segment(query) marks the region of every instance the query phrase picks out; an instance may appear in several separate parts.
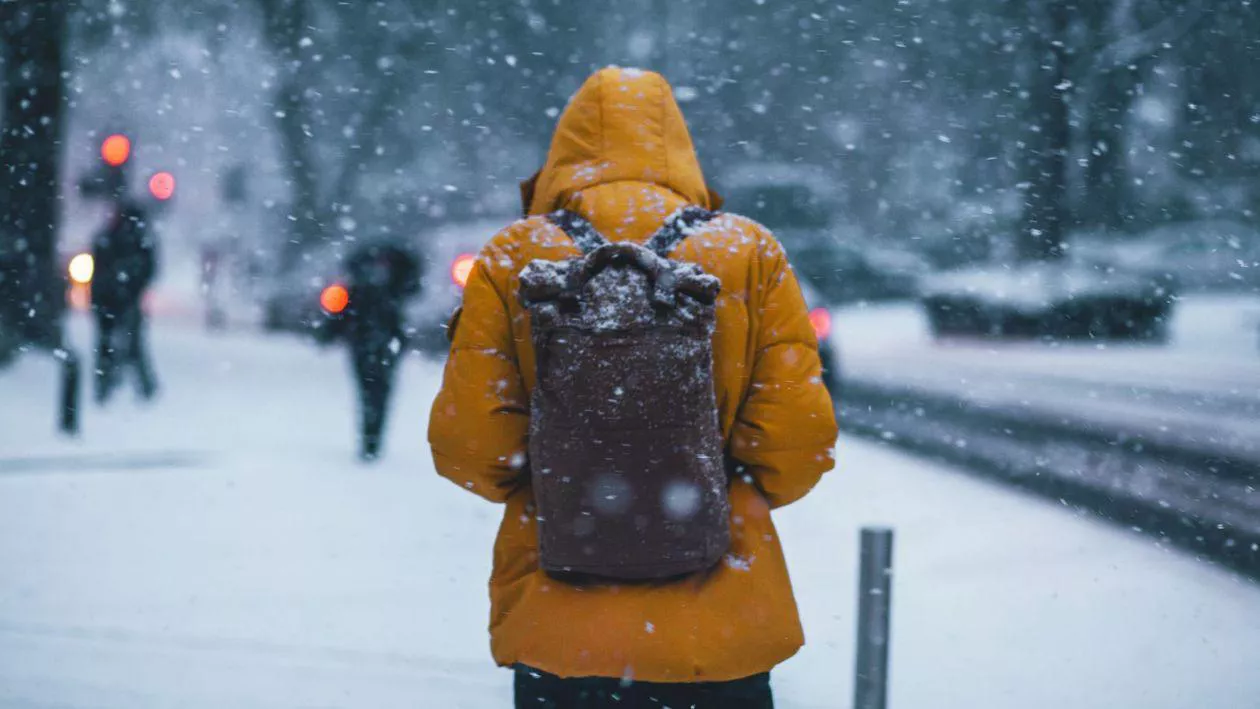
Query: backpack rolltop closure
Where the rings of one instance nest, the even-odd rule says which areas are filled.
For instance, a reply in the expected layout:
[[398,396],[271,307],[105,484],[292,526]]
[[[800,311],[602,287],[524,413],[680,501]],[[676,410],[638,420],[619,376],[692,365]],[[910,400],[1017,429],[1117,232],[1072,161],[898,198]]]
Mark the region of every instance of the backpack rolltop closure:
[[602,271],[610,267],[633,267],[647,276],[650,287],[651,302],[658,307],[678,309],[680,318],[689,321],[697,317],[687,308],[688,299],[703,306],[713,305],[720,290],[720,281],[693,264],[673,261],[667,257],[673,248],[695,230],[716,216],[713,212],[697,207],[686,207],[676,213],[643,245],[628,242],[614,243],[595,230],[591,224],[574,212],[560,211],[548,215],[548,220],[570,237],[582,253],[582,257],[560,261],[535,260],[521,271],[519,298],[533,316],[536,311],[545,318],[553,313],[546,303],[555,303],[557,309],[576,308],[583,288]]

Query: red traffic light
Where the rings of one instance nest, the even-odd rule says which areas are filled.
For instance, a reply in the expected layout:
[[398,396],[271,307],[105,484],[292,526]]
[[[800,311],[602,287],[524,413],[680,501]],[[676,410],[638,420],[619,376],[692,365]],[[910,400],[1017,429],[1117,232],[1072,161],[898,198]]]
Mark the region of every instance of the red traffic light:
[[114,134],[107,137],[103,142],[101,148],[101,155],[104,161],[109,165],[115,167],[121,166],[128,160],[131,150],[131,140],[124,135],[120,134]]
[[169,199],[173,196],[176,184],[175,179],[171,173],[163,171],[153,175],[149,182],[149,189],[152,195],[159,200],[165,201]]

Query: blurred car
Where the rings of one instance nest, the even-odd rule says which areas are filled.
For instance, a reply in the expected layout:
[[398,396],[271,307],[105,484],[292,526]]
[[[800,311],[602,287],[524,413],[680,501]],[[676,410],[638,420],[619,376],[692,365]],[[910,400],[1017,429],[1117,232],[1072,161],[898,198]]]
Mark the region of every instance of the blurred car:
[[840,242],[821,232],[808,232],[770,227],[783,246],[794,269],[802,281],[808,282],[828,303],[836,305],[864,301],[874,301],[913,298],[918,292],[918,283],[923,274],[918,266],[904,269],[893,261],[854,245]]
[[1173,224],[1155,228],[1136,238],[1097,236],[1079,241],[1074,248],[1081,258],[1125,269],[1165,275],[1174,279],[1184,290],[1235,290],[1260,288],[1260,230],[1242,223],[1224,220],[1213,220]]
[[971,229],[952,229],[931,231],[915,236],[920,249],[933,268],[939,270],[956,270],[984,263],[994,257],[995,249],[988,234]]
[[829,304],[914,297],[918,293],[917,282],[927,267],[927,263],[911,254],[900,255],[889,249],[880,250],[844,240],[834,215],[838,201],[834,181],[821,167],[793,164],[759,164],[741,166],[732,171],[721,186],[728,209],[757,221],[771,230],[782,245],[801,280],[810,283]]
[[814,288],[807,282],[801,281],[801,288],[809,313],[809,319],[817,339],[822,370],[823,383],[834,400],[840,395],[841,385],[841,375],[839,359],[831,337],[833,326],[833,317],[830,309]]
[[934,336],[967,335],[971,336],[1165,340],[1177,289],[1171,280],[1139,271],[1117,269],[1074,259],[1056,261],[964,269],[931,276],[923,282],[922,301]]
[[911,299],[918,295],[920,281],[934,270],[927,259],[912,251],[882,247],[863,247],[849,245],[857,253],[861,263],[849,271],[848,278],[854,282],[850,289],[855,295],[847,300],[876,300]]
[[474,265],[476,255],[495,234],[513,221],[511,217],[487,217],[468,221],[450,222],[424,235],[417,244],[418,252],[423,255],[422,277],[425,287],[420,297],[412,302],[408,309],[408,322],[415,326],[410,342],[415,349],[431,354],[445,354],[450,347],[446,330],[452,315],[462,300],[462,292]]

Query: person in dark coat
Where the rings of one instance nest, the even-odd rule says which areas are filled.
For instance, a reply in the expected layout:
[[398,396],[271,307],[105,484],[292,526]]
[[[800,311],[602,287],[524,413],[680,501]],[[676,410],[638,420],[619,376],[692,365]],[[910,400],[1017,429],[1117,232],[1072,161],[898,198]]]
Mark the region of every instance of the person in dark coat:
[[360,414],[360,457],[368,462],[379,457],[395,368],[405,345],[403,310],[407,300],[420,291],[418,259],[411,253],[397,246],[377,244],[361,247],[349,255],[345,265],[349,298],[344,310],[330,321],[325,339],[340,336],[348,341],[354,374],[359,392]]
[[96,353],[95,396],[99,404],[108,400],[127,368],[135,368],[139,395],[150,400],[156,393],[157,387],[146,345],[144,316],[141,304],[144,294],[156,275],[157,263],[156,245],[146,208],[125,196],[114,200],[108,224],[95,235],[92,246],[94,273],[92,288],[92,309],[96,319],[98,338]]

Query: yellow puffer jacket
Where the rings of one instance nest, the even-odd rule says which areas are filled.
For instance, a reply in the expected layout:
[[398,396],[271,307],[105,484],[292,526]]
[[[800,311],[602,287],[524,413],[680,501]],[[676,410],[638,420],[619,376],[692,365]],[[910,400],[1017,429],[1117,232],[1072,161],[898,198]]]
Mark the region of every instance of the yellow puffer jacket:
[[[769,510],[804,496],[832,466],[836,429],[832,403],[821,382],[816,342],[798,284],[779,244],[761,225],[725,213],[680,244],[671,257],[696,263],[722,280],[713,345],[716,395],[729,456],[747,466],[730,487],[732,546],[725,560],[709,571],[668,583],[571,585],[548,577],[538,567],[536,525],[526,463],[529,398],[536,377],[528,316],[517,300],[518,272],[534,259],[565,259],[579,254],[569,238],[539,215],[520,220],[495,236],[480,254],[467,286],[441,390],[432,408],[429,437],[437,470],[454,483],[506,507],[495,547],[490,591],[492,652],[500,665],[524,664],[561,676],[629,677],[654,682],[723,681],[764,672],[794,654],[804,642],[787,570]],[[651,72],[608,68],[587,80],[561,116],[545,166],[524,190],[529,214],[542,215],[562,207],[578,211],[611,240],[644,242],[673,211],[687,204],[717,207],[704,182],[684,120],[665,79]]]

